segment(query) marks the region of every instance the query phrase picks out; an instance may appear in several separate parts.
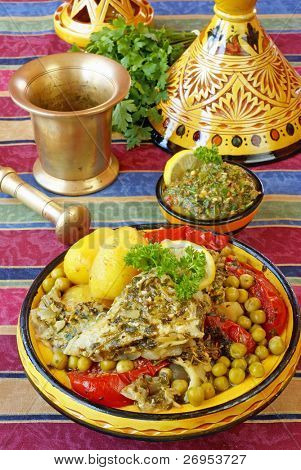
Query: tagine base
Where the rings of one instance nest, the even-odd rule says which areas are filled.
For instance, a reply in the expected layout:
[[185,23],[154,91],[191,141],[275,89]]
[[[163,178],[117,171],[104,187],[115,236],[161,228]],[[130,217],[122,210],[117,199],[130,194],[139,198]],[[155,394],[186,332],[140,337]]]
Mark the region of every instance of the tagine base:
[[76,196],[94,193],[103,189],[111,184],[117,178],[119,171],[119,161],[112,153],[110,162],[107,168],[102,172],[94,177],[84,180],[66,180],[54,177],[46,172],[42,166],[39,159],[34,163],[33,170],[33,174],[37,182],[44,188],[54,193],[69,196]]
[[[237,162],[245,165],[246,166],[262,165],[268,163],[273,163],[277,161],[284,160],[293,157],[297,154],[301,152],[301,138],[299,141],[282,149],[275,151],[271,152],[267,152],[259,154],[253,154],[237,156],[230,155],[228,154],[222,155],[224,160]],[[158,147],[171,155],[173,155],[178,152],[186,149],[186,147],[182,147],[176,144],[171,141],[166,141],[162,135],[153,128],[151,135],[152,142]]]
[[215,0],[214,15],[210,23],[169,69],[167,92],[168,96],[167,100],[158,104],[157,108],[162,118],[160,122],[150,120],[155,132],[152,140],[163,148],[173,152],[179,149],[194,149],[200,146],[217,146],[220,154],[234,160],[248,164],[266,163],[294,155],[301,147],[301,78],[265,31],[256,15],[256,0]]

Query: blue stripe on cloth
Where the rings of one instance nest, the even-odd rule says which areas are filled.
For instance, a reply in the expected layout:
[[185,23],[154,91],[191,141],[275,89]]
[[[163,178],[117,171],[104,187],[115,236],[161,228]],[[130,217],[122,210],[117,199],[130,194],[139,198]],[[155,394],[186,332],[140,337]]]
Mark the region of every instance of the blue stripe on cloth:
[[13,379],[11,378],[18,379],[22,379],[26,378],[26,374],[23,372],[0,372],[0,379]]
[[[200,1],[175,1],[169,2],[159,1],[152,4],[156,15],[183,15],[208,14],[212,14],[214,2],[212,1],[208,2]],[[271,13],[284,14],[289,13],[296,14],[301,13],[301,2],[293,0],[273,0],[272,2],[268,0],[259,0],[257,4],[257,10],[259,14],[273,14]]]
[[16,57],[4,58],[0,58],[0,65],[21,65],[26,63],[39,57],[37,56],[34,56],[30,57]]
[[[154,196],[156,183],[160,175],[158,172],[125,172],[120,173],[116,181],[111,185],[101,191],[94,193],[93,197],[102,196],[100,197],[129,196]],[[301,195],[301,172],[287,171],[283,173],[279,171],[262,172],[258,171],[256,173],[262,181],[265,190],[265,194],[282,194]],[[22,179],[40,190],[41,188],[35,180],[32,174],[21,174]],[[43,189],[43,192],[53,197],[54,194]],[[0,198],[7,198],[10,197],[1,192]],[[91,197],[88,194],[87,198]]]
[[[0,16],[15,16],[19,17],[21,16],[28,17],[52,15],[56,9],[62,2],[60,1],[40,2],[22,2],[18,3],[14,2],[4,2],[0,3]],[[159,1],[152,4],[156,15],[174,15],[195,14],[212,14],[214,2],[212,1],[177,1],[169,2]],[[301,13],[301,2],[294,0],[273,0],[272,2],[269,0],[259,0],[257,6],[258,14],[269,14],[273,13],[282,14],[289,13],[296,14]]]
[[0,16],[4,17],[8,16],[15,17],[27,17],[44,16],[48,16],[53,15],[56,9],[63,1],[57,1],[51,2],[0,2]]
[[39,273],[41,272],[42,268],[30,267],[16,267],[12,268],[8,267],[0,267],[0,280],[21,280],[32,279],[36,278]]
[[[11,268],[2,266],[0,269],[0,280],[30,280],[36,278],[39,273],[41,272],[42,268],[38,267],[15,267]],[[292,277],[301,277],[301,265],[295,266],[284,266],[278,265],[279,268],[285,276]]]
[[[16,421],[20,422],[33,421],[46,421],[44,422],[52,421],[70,421],[69,418],[60,414],[0,414],[0,422],[12,422]],[[249,421],[277,421],[281,420],[292,421],[301,420],[301,414],[293,413],[289,414],[285,413],[280,414],[276,413],[274,414],[262,414],[251,417]]]
[[[38,58],[42,56],[33,56],[31,57],[1,57],[0,60],[0,65],[8,66],[15,65],[21,65]],[[301,62],[301,53],[300,55],[292,54],[285,54],[286,59],[290,62]]]

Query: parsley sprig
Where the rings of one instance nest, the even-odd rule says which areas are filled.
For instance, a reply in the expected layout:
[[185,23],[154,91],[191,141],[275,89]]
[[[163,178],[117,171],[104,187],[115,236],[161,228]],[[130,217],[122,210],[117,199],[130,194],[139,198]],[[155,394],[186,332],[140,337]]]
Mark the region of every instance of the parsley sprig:
[[169,275],[174,282],[177,296],[180,300],[188,300],[195,293],[199,290],[200,281],[204,278],[206,271],[206,259],[204,253],[196,250],[192,247],[186,247],[184,252],[185,254],[179,258],[168,248],[163,247],[158,243],[146,245],[137,245],[131,248],[125,257],[126,264],[132,266],[141,271],[146,272],[155,269],[158,276]]
[[200,146],[195,149],[194,154],[199,160],[202,164],[212,164],[216,166],[220,166],[223,164],[223,160],[220,154],[219,155],[218,147],[214,144],[211,148],[207,147]]
[[[105,28],[91,35],[90,42],[86,48],[87,52],[103,55],[119,62],[130,72],[132,82],[130,91],[127,97],[115,107],[113,114],[113,130],[121,133],[126,137],[128,150],[138,145],[144,140],[150,139],[152,128],[146,124],[148,118],[155,122],[160,122],[162,118],[155,106],[162,100],[167,100],[167,72],[169,67],[184,51],[196,37],[195,33],[185,32],[177,32],[163,28],[157,29],[145,26],[141,23],[136,26],[126,24],[123,18],[115,18],[112,23],[113,28]],[[77,49],[73,47],[73,52]]]

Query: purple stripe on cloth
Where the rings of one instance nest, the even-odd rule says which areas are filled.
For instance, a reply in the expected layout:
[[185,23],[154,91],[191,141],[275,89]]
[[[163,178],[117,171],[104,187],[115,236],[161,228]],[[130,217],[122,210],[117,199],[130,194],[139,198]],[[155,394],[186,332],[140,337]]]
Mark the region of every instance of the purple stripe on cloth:
[[0,38],[0,57],[17,57],[40,56],[63,52],[66,52],[71,46],[54,34],[37,35],[23,36],[1,35]]
[[17,322],[20,310],[27,291],[27,289],[23,288],[0,288],[0,325],[13,325],[17,324]]
[[[17,348],[16,337],[13,335],[0,335],[0,353],[1,361],[0,370],[5,371],[19,371],[23,369],[18,353]],[[0,441],[1,443],[1,436]]]
[[216,449],[225,450],[234,449],[238,450],[251,449],[300,449],[299,444],[301,440],[301,423],[297,422],[259,423],[245,423],[223,432],[200,438],[173,442],[147,442],[113,437],[87,429],[82,426],[70,422],[52,423],[35,423],[10,424],[0,424],[0,443],[1,448],[10,450],[19,449],[33,450],[40,449],[64,450],[68,449],[77,450],[142,450],[146,449],[153,450],[189,450]]
[[0,97],[0,117],[10,117],[25,116],[29,116],[29,113],[28,113],[14,103],[10,97]]

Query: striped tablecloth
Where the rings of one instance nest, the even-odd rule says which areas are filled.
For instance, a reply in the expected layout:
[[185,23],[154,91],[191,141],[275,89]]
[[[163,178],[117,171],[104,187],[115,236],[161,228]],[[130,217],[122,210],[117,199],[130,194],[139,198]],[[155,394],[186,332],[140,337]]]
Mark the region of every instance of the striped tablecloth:
[[[51,408],[34,390],[25,377],[17,352],[15,334],[17,320],[21,304],[29,286],[42,267],[64,249],[55,239],[52,227],[40,217],[13,199],[0,193],[0,448],[13,449],[301,449],[301,366],[285,391],[277,400],[260,414],[228,431],[195,440],[170,443],[151,443],[113,438],[87,429],[70,421]],[[8,95],[7,84],[11,75],[19,66],[35,57],[67,50],[68,46],[53,34],[52,15],[59,1],[24,2],[0,2],[0,164],[13,167],[20,173],[23,179],[37,187],[31,172],[33,163],[37,156],[30,119],[24,111],[13,104]],[[266,195],[256,220],[238,237],[260,251],[278,265],[292,285],[299,299],[301,298],[301,154],[293,158],[255,169],[264,184]],[[114,184],[100,193],[75,199],[87,204],[92,212],[94,228],[106,223],[112,226],[162,220],[154,195],[154,186],[167,158],[166,154],[149,143],[127,153],[123,140],[114,140],[113,149],[120,161],[121,171],[119,178]],[[263,24],[291,63],[301,70],[301,0],[259,0],[258,8]],[[178,29],[201,28],[208,20],[212,10],[212,1],[161,1],[153,0],[157,24],[166,24]],[[70,198],[54,196],[57,201],[70,201]]]

